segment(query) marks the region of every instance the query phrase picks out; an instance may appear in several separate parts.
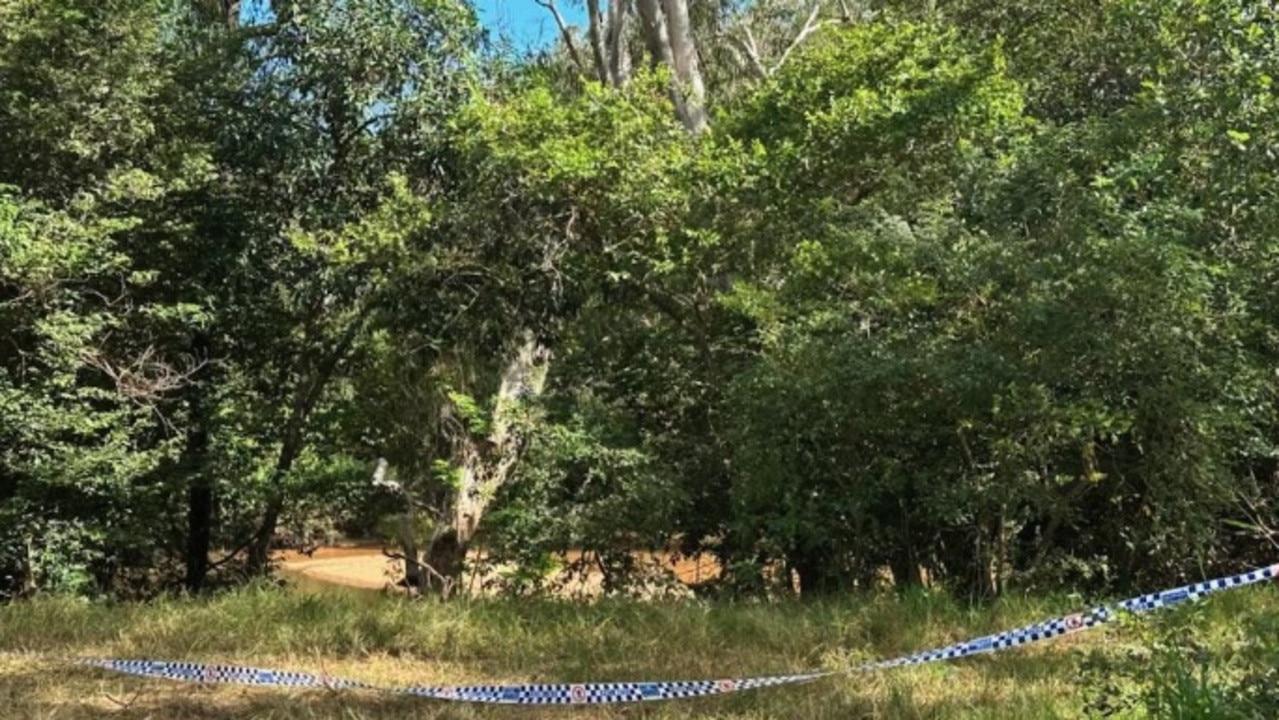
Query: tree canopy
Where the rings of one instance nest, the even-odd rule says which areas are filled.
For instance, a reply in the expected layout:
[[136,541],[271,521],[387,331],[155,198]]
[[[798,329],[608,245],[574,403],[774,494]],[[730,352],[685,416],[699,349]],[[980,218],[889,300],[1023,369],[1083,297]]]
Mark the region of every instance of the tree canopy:
[[486,35],[463,0],[310,0],[264,3],[138,0],[0,0],[0,599],[46,592],[128,595],[208,588],[270,571],[271,550],[287,539],[338,533],[395,543],[411,582],[448,594],[479,555],[505,568],[504,591],[545,592],[554,557],[580,550],[597,559],[611,592],[642,581],[636,550],[713,554],[723,571],[706,592],[812,594],[929,583],[987,596],[1015,587],[1116,587],[1255,563],[1276,521],[1279,353],[1278,20],[1271,4],[1226,0],[1013,3],[1009,0],[910,2],[588,0],[586,28],[568,26],[552,1],[541,3],[561,29],[557,47],[516,57]]

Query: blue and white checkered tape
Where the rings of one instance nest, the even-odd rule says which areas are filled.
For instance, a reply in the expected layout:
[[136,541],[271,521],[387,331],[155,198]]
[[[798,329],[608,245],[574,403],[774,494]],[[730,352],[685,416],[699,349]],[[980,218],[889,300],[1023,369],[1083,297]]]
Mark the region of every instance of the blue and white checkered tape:
[[1104,624],[1125,613],[1140,614],[1200,598],[1212,593],[1279,578],[1279,564],[1243,573],[1132,598],[1111,606],[1098,606],[1086,612],[1056,618],[996,634],[888,660],[869,662],[841,671],[817,670],[795,674],[705,681],[678,681],[445,686],[385,687],[323,675],[226,665],[144,660],[86,659],[78,662],[132,675],[194,682],[301,688],[362,689],[440,700],[493,704],[607,704],[700,697],[771,687],[804,683],[838,674],[876,671],[961,658],[1035,643]]

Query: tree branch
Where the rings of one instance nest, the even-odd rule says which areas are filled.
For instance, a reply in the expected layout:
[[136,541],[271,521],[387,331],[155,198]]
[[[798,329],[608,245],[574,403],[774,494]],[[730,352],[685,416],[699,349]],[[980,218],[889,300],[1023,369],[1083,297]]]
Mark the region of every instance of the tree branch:
[[562,15],[559,11],[554,0],[533,0],[539,5],[545,8],[552,14],[571,59],[581,74],[587,74],[586,69]]
[[447,594],[453,583],[451,579],[441,574],[438,570],[428,563],[422,560],[409,557],[401,553],[388,551],[384,547],[381,552],[384,556],[394,560],[399,560],[405,562],[406,566],[411,565],[421,570],[425,570],[429,575],[440,582],[443,593]]
[[156,359],[157,352],[155,346],[149,346],[126,365],[114,365],[103,352],[95,349],[88,349],[81,352],[81,360],[87,365],[97,369],[113,381],[118,393],[143,406],[152,407],[163,396],[184,386],[194,374],[207,364],[207,360],[191,357],[184,358],[185,366],[179,369],[168,363]]
[[749,25],[743,21],[740,33],[729,35],[730,43],[728,47],[740,64],[744,64],[760,80],[768,78],[781,69],[795,50],[814,32],[825,24],[818,20],[820,4],[813,6],[804,24],[776,61],[769,66],[765,64],[759,43]]
[[749,27],[744,27],[745,37],[734,37],[732,38],[740,47],[749,62],[749,66],[756,76],[760,79],[766,79],[770,72],[765,68],[760,57],[757,43]]
[[783,66],[791,54],[808,36],[822,25],[817,19],[820,9],[820,4],[815,4],[809,16],[802,29],[791,43],[785,50],[771,71],[775,72]]
[[217,561],[208,563],[208,569],[213,570],[221,567],[235,558],[252,544],[256,537],[256,533],[251,533],[248,538],[240,544],[227,555]]

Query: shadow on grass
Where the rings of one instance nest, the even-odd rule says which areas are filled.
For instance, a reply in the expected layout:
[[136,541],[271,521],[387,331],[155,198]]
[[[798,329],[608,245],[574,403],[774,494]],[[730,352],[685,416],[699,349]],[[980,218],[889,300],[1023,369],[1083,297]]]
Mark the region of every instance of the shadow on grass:
[[1021,684],[1043,681],[1055,681],[1068,682],[1078,674],[1082,654],[1074,651],[1050,652],[1018,655],[1012,650],[1001,656],[972,658],[964,661],[989,680],[1009,680]]

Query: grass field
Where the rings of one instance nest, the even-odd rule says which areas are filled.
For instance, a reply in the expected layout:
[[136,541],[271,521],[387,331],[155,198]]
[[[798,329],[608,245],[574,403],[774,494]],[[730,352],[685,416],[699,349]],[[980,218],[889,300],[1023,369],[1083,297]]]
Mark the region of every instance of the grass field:
[[[906,653],[1032,622],[1085,606],[1079,599],[1007,599],[978,609],[939,595],[919,594],[805,603],[668,605],[602,602],[590,606],[528,601],[412,602],[367,591],[307,592],[260,587],[202,600],[170,600],[133,606],[48,599],[0,607],[0,717],[61,719],[326,718],[353,720],[427,718],[895,718],[1085,718],[1088,705],[1141,692],[1152,671],[1171,672],[1157,657],[1185,657],[1188,673],[1178,682],[1196,684],[1197,665],[1206,666],[1209,695],[1219,683],[1239,683],[1272,660],[1252,634],[1278,634],[1279,596],[1271,586],[1224,593],[1189,607],[991,656],[871,675],[835,677],[804,686],[770,689],[732,696],[597,709],[482,707],[360,693],[201,686],[122,676],[66,663],[65,658],[87,656],[205,661],[311,671],[387,684],[707,679],[849,666],[864,660]],[[1199,712],[1166,717],[1252,717]],[[1111,714],[1116,717],[1150,717],[1140,708]],[[1096,680],[1115,686],[1105,694],[1094,690]]]

